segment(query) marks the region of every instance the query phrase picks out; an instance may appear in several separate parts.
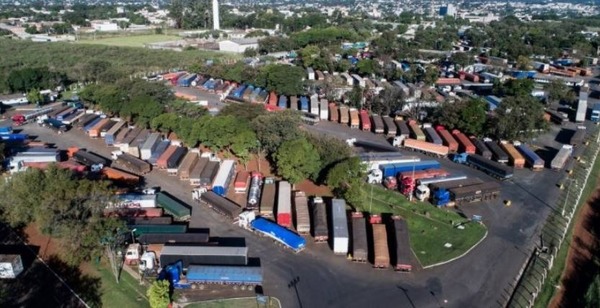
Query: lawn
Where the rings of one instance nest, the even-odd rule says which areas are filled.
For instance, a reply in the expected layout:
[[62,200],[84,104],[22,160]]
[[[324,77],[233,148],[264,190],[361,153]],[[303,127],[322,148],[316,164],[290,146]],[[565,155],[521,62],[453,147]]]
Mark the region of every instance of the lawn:
[[[461,255],[482,239],[486,232],[485,226],[477,223],[471,223],[452,209],[437,208],[428,203],[410,202],[403,196],[396,192],[387,190],[377,185],[372,185],[373,197],[371,209],[373,213],[391,213],[400,215],[406,219],[408,223],[412,249],[423,267],[449,260]],[[359,210],[368,212],[370,208],[370,192],[371,186],[366,185],[366,194],[365,206]],[[463,223],[464,229],[460,229],[452,226]],[[453,247],[447,248],[443,246],[449,242]]]
[[161,42],[170,41],[181,40],[182,38],[178,36],[174,35],[151,34],[147,35],[141,35],[119,36],[103,38],[95,39],[92,38],[88,39],[88,38],[78,41],[79,43],[88,44],[97,44],[110,46],[133,47],[144,47],[144,44]]
[[268,305],[261,304],[257,304],[256,298],[240,298],[238,299],[228,299],[209,301],[185,305],[186,308],[280,308],[279,302],[276,300],[271,300]]
[[139,282],[126,272],[122,272],[119,285],[115,282],[115,277],[110,270],[107,265],[103,264],[96,267],[100,277],[102,285],[101,290],[102,298],[102,306],[112,308],[122,307],[133,308],[142,308],[150,307],[149,303],[146,297],[146,286],[139,286]]

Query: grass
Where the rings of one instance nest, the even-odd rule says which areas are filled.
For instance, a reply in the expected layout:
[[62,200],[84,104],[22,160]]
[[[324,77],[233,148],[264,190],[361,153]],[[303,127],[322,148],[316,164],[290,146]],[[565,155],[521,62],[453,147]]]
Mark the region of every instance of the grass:
[[280,308],[278,301],[272,299],[268,305],[258,305],[256,299],[257,298],[240,298],[238,299],[228,299],[209,301],[185,305],[186,308]]
[[[404,217],[408,223],[412,249],[422,266],[426,266],[449,260],[463,254],[485,236],[486,229],[482,224],[470,223],[462,224],[465,228],[461,230],[452,225],[469,221],[450,208],[437,208],[428,203],[416,202],[410,202],[403,196],[396,192],[386,190],[382,187],[373,185],[372,213],[392,213]],[[447,243],[453,244],[450,249],[443,246]],[[366,206],[359,210],[368,211],[370,207]],[[369,198],[371,191],[366,191],[365,195]],[[368,205],[371,200],[366,200],[363,204]]]
[[181,37],[174,35],[170,35],[151,34],[147,35],[138,35],[120,36],[110,37],[95,39],[84,39],[77,42],[84,44],[97,44],[110,46],[131,47],[144,47],[145,44],[161,42],[179,40],[183,39]]
[[[547,277],[533,307],[548,307],[557,290],[556,286],[560,285],[560,281],[565,268],[569,249],[573,236],[573,230],[575,221],[573,221],[569,227],[567,233],[554,261],[552,269],[548,273]],[[583,191],[581,199],[578,205],[578,209],[573,217],[575,220],[578,217],[581,210],[597,186],[600,173],[600,160],[597,159],[594,163],[593,168]],[[550,218],[548,223],[552,223]]]
[[146,297],[146,287],[139,285],[139,282],[126,272],[124,270],[121,275],[120,283],[116,284],[115,277],[112,272],[108,267],[108,265],[103,264],[97,267],[102,284],[101,292],[102,306],[111,308],[115,307],[140,308],[150,307],[149,303]]

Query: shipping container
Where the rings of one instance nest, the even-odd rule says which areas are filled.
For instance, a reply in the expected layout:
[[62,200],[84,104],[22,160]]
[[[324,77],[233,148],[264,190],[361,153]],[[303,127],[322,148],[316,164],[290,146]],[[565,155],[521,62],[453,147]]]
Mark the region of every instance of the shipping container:
[[459,147],[458,143],[452,135],[452,134],[442,127],[438,126],[436,130],[443,141],[443,144],[448,147],[450,153],[455,153],[457,152]]
[[476,153],[487,159],[492,159],[492,153],[483,141],[475,137],[471,137],[470,139],[473,144],[476,148]]
[[241,171],[237,173],[237,174],[234,181],[234,192],[237,194],[246,193],[247,191],[248,185],[249,179],[250,181],[250,176],[249,172],[245,171]]
[[291,203],[291,184],[285,181],[281,181],[278,183],[277,216],[277,223],[282,226],[290,228],[292,224]]
[[209,162],[209,158],[204,157],[200,157],[198,161],[195,165],[190,174],[190,185],[195,186],[200,186],[201,184],[201,174],[208,163]]
[[383,269],[389,267],[390,262],[389,257],[388,243],[387,236],[386,228],[384,224],[376,223],[378,224],[372,224],[373,235],[374,255],[374,260],[373,267]]
[[397,131],[399,136],[401,136],[405,138],[408,138],[410,135],[410,130],[406,122],[402,120],[398,119],[395,119],[394,121],[397,127]]
[[235,173],[236,164],[234,160],[224,160],[221,164],[218,173],[217,173],[212,186],[212,190],[217,194],[221,196],[227,195],[228,189],[230,185],[231,180]]
[[559,170],[563,168],[568,159],[571,155],[573,151],[573,146],[569,145],[563,145],[554,158],[551,162],[551,168],[554,170]]
[[421,129],[415,121],[411,121],[408,123],[409,129],[410,127],[411,132],[410,136],[414,139],[421,141],[426,141],[426,137],[422,130]]
[[426,141],[430,142],[437,145],[443,145],[443,140],[431,125],[432,124],[423,124],[423,130],[426,136]]
[[353,244],[352,261],[357,262],[366,263],[368,259],[368,248],[366,228],[366,220],[361,212],[352,213],[352,236]]
[[175,176],[177,175],[178,169],[183,159],[187,153],[187,148],[181,146],[176,148],[175,152],[168,158],[167,163],[167,171],[168,175]]
[[112,146],[115,142],[117,135],[121,129],[127,129],[126,122],[122,120],[120,120],[108,131],[106,133],[104,137],[105,139],[105,144],[108,146]]
[[545,162],[532,150],[527,146],[526,145],[519,142],[513,142],[513,143],[518,151],[524,156],[525,160],[532,170],[537,171],[543,170],[545,165]]
[[339,120],[339,114],[337,106],[336,107],[335,103],[331,103],[328,105],[329,111],[329,120],[332,122],[338,122]]
[[197,163],[199,159],[199,155],[198,151],[189,151],[186,155],[182,161],[181,165],[179,167],[178,173],[180,180],[182,180],[189,181],[191,173],[193,169]]
[[219,171],[220,163],[221,162],[215,161],[209,161],[205,167],[200,175],[200,185],[201,187],[205,187],[210,189],[217,173]]
[[459,151],[462,153],[475,154],[476,150],[474,145],[472,143],[469,138],[458,130],[457,131],[456,129],[451,132],[459,144]]
[[490,150],[492,153],[493,158],[498,162],[500,163],[507,164],[509,161],[509,157],[507,153],[495,142],[488,138],[485,138],[484,141],[486,145]]
[[391,117],[387,116],[383,116],[382,119],[384,123],[385,127],[385,132],[387,137],[393,137],[397,135],[397,129],[396,125],[394,121]]
[[237,218],[241,214],[243,210],[238,204],[233,202],[226,198],[217,194],[212,191],[207,191],[209,192],[202,193],[200,197],[200,201],[204,203],[220,214],[225,216],[232,220]]
[[308,205],[308,201],[306,195],[303,191],[294,191],[294,197],[295,215],[296,231],[302,235],[306,235],[310,233],[310,219]]
[[174,145],[170,145],[160,156],[157,161],[156,164],[159,169],[167,169],[167,162],[169,158],[173,155],[179,146]]
[[189,206],[165,192],[162,191],[157,194],[156,198],[156,202],[158,206],[164,209],[164,211],[172,215],[175,219],[180,221],[184,220],[188,220],[191,216],[191,210]]
[[151,133],[147,138],[141,147],[140,152],[140,158],[145,160],[149,160],[152,156],[153,153],[156,149],[162,140],[161,135],[160,133]]
[[395,260],[394,269],[397,271],[410,272],[412,269],[413,260],[413,256],[410,244],[410,239],[408,227],[406,220],[399,216],[394,216],[393,221],[395,232],[394,237],[395,249],[391,250],[396,255],[391,259]]
[[360,110],[359,116],[360,118],[360,124],[361,130],[366,131],[371,131],[371,121],[368,112],[365,110]]
[[351,129],[358,129],[360,125],[359,112],[357,109],[353,108],[349,108],[350,119],[350,123],[349,124]]
[[327,208],[325,203],[321,197],[313,197],[312,202],[312,217],[313,235],[315,242],[320,243],[326,243],[328,240],[328,233],[327,212]]
[[273,210],[275,205],[276,187],[274,178],[270,177],[266,177],[264,181],[260,201],[260,207],[259,209],[260,215],[267,217],[273,217]]
[[167,150],[171,143],[169,140],[164,140],[160,142],[159,143],[156,148],[152,153],[151,157],[148,160],[149,163],[155,166],[157,165],[157,162],[160,156]]
[[144,161],[138,158],[125,153],[118,156],[116,160],[114,160],[112,166],[118,168],[128,171],[140,176],[147,174],[151,171],[151,165]]
[[173,223],[173,221],[172,217],[168,216],[163,216],[165,217],[134,217],[129,219],[128,222],[135,225],[169,225]]
[[165,245],[160,254],[160,264],[164,266],[181,261],[185,269],[191,264],[198,265],[248,265],[248,247],[207,246],[187,246]]
[[523,157],[517,150],[514,146],[506,141],[502,141],[500,142],[500,146],[508,155],[510,164],[516,169],[520,169],[524,168],[525,164],[525,160]]
[[383,121],[381,117],[381,116],[375,114],[371,116],[372,122],[372,131],[377,134],[383,134],[385,131],[385,129]]
[[346,204],[345,200],[341,199],[333,199],[331,209],[332,216],[331,221],[333,225],[333,246],[334,254],[341,255],[345,255],[348,253],[349,239],[348,224],[346,210]]
[[348,125],[349,123],[349,114],[348,107],[344,106],[339,106],[339,121],[341,124],[345,124]]

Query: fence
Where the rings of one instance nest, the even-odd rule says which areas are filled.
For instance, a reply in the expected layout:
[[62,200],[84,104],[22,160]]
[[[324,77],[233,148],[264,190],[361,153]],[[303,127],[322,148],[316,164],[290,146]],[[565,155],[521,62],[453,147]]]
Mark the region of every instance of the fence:
[[556,206],[547,219],[541,231],[542,244],[534,249],[530,257],[526,262],[520,276],[516,278],[516,284],[505,307],[532,307],[543,287],[549,272],[552,268],[560,249],[568,249],[568,245],[561,247],[564,241],[575,214],[580,206],[582,195],[600,148],[600,135],[597,129],[588,137],[589,143],[581,156],[577,160],[571,173],[561,182],[563,190],[556,202]]

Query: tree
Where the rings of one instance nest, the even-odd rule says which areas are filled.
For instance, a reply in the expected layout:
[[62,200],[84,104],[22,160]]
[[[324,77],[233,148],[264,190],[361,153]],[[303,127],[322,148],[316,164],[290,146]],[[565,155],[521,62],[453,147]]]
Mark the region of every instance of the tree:
[[530,96],[513,97],[505,97],[500,105],[495,111],[495,117],[490,126],[493,132],[498,138],[503,139],[514,140],[520,138],[529,138],[534,136],[540,132],[538,131],[547,129],[547,124],[543,119],[544,107],[536,98]]
[[244,57],[250,57],[248,58],[255,57],[258,55],[258,51],[254,48],[246,48],[243,53]]
[[176,114],[172,113],[164,113],[152,119],[150,126],[153,130],[157,130],[166,133],[177,130],[179,123],[179,118]]
[[575,98],[575,94],[572,89],[567,86],[561,80],[555,79],[557,80],[553,80],[548,84],[547,84],[545,88],[548,92],[548,99],[550,103],[560,103],[561,101],[572,102]]
[[521,70],[526,70],[530,68],[531,64],[531,60],[527,56],[519,55],[516,60],[517,68]]
[[359,86],[358,85],[354,85],[352,89],[348,94],[348,98],[349,104],[350,106],[358,109],[362,108],[362,105],[364,97],[363,89]]
[[276,113],[270,113],[259,116],[251,122],[251,126],[254,130],[260,143],[262,149],[266,150],[269,153],[273,153],[279,148],[281,144],[287,141],[296,139],[300,137],[300,133],[298,127],[300,124],[300,118],[298,114],[290,110],[286,110]]
[[364,59],[360,61],[359,61],[356,66],[358,73],[362,75],[366,75],[379,74],[381,69],[379,65],[375,60],[369,59]]
[[277,167],[277,172],[285,179],[294,184],[298,183],[302,180],[315,175],[319,171],[320,163],[320,158],[318,153],[315,149],[313,145],[304,138],[297,138],[297,139],[285,141],[277,150],[273,156],[275,162]]
[[164,308],[169,306],[170,302],[170,284],[168,280],[156,280],[151,284],[146,293],[151,307],[154,308]]
[[267,114],[263,105],[257,104],[244,104],[240,105],[236,104],[231,104],[224,107],[219,114],[224,116],[229,115],[234,117],[239,120],[244,120],[249,122],[262,115]]
[[456,52],[451,55],[450,60],[451,61],[457,65],[458,65],[463,68],[469,65],[472,61],[471,57],[467,53],[463,52]]
[[475,135],[482,135],[487,119],[487,104],[479,99],[472,99],[465,102],[451,103],[442,104],[436,111],[436,118],[439,123],[450,129],[454,129],[455,128],[467,133]]
[[29,103],[36,104],[40,104],[45,101],[44,100],[43,96],[41,94],[39,89],[34,89],[36,88],[32,89],[27,93],[27,99]]
[[318,46],[314,45],[309,45],[299,50],[298,54],[302,60],[302,63],[305,68],[311,67],[315,68],[315,63],[319,57],[321,52],[320,48]]
[[329,170],[337,163],[351,156],[352,153],[350,147],[344,142],[335,138],[325,136],[307,133],[305,135],[307,139],[314,147],[319,154],[321,163],[318,174],[313,177],[314,182],[325,183]]
[[345,199],[350,204],[356,207],[362,207],[365,199],[364,192],[362,188],[366,184],[364,179],[366,171],[360,159],[356,157],[352,157],[345,159],[333,166],[328,173],[326,182],[328,186],[332,187],[335,195]]
[[530,79],[509,79],[507,82],[503,83],[496,81],[493,88],[494,93],[499,96],[530,96],[532,91],[534,87],[534,81]]

